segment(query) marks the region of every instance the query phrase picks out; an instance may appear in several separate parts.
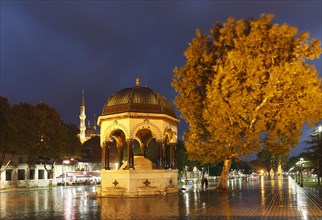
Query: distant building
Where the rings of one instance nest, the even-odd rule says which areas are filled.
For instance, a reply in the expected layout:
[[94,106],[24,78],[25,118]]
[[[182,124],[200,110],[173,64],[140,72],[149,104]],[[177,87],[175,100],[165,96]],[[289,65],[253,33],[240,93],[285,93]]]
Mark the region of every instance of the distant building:
[[[71,172],[76,171],[78,163],[72,163],[64,164],[62,160],[57,160],[53,168],[50,164],[44,165],[45,160],[40,159],[31,165],[27,164],[27,155],[8,155],[6,160],[4,161],[6,165],[2,169],[0,173],[0,189],[17,188],[45,187],[53,185],[57,185],[57,180],[56,176],[61,175],[66,172]],[[53,178],[50,177],[46,169],[51,170],[53,174]]]
[[80,118],[80,124],[79,128],[80,132],[79,135],[80,141],[82,144],[86,141],[93,137],[101,135],[98,133],[100,132],[96,130],[96,126],[95,122],[96,122],[95,116],[94,115],[94,120],[93,127],[91,127],[90,122],[89,120],[88,123],[87,128],[85,125],[86,118],[85,109],[85,104],[84,89],[82,92],[82,98],[81,102],[79,120]]
[[[43,187],[52,185],[56,185],[68,179],[70,173],[73,173],[83,171],[87,173],[101,169],[101,151],[99,143],[99,131],[96,130],[96,120],[94,115],[94,124],[92,128],[89,120],[86,128],[85,123],[86,118],[85,109],[85,105],[84,92],[83,90],[79,116],[80,120],[80,131],[78,135],[82,144],[91,138],[90,142],[83,144],[83,151],[84,157],[80,159],[68,158],[58,158],[53,167],[50,165],[54,162],[50,161],[44,161],[44,159],[40,159],[33,164],[28,166],[27,161],[27,155],[8,155],[4,163],[5,164],[0,171],[0,189],[27,187]],[[52,171],[52,176],[49,176],[47,169]],[[45,162],[48,164],[45,169]],[[98,137],[92,139],[92,137]],[[90,176],[86,176],[88,179]]]

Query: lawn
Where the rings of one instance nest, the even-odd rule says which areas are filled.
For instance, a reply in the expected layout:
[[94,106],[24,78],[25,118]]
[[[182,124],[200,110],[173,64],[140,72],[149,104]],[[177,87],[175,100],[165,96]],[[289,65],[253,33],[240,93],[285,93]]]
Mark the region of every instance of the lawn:
[[317,182],[308,182],[304,181],[303,183],[303,187],[316,187],[322,189],[322,185],[319,186]]

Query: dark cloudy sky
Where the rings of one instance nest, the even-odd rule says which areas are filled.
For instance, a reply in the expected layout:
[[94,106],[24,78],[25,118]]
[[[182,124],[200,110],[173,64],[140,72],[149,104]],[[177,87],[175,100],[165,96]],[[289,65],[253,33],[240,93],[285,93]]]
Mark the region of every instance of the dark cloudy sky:
[[[57,109],[65,122],[79,124],[78,116],[82,89],[85,89],[86,114],[88,119],[93,120],[93,114],[100,115],[106,100],[115,92],[126,87],[134,87],[136,75],[141,77],[141,84],[146,85],[165,96],[172,101],[176,94],[171,84],[174,66],[183,66],[185,60],[183,53],[194,36],[196,28],[200,28],[203,32],[207,33],[215,21],[224,21],[230,16],[238,18],[258,18],[261,13],[272,13],[276,15],[274,22],[287,24],[298,27],[299,31],[309,31],[312,36],[321,40],[322,3],[318,0],[286,1],[281,0],[231,1],[86,1],[48,1],[33,0],[35,1],[1,0],[1,96],[7,97],[11,104],[26,102],[34,104],[44,102]],[[179,130],[179,137],[183,134],[185,124],[181,123]],[[321,73],[321,60],[315,64]],[[305,137],[308,133],[308,129],[304,129]],[[295,151],[299,151],[299,146]]]

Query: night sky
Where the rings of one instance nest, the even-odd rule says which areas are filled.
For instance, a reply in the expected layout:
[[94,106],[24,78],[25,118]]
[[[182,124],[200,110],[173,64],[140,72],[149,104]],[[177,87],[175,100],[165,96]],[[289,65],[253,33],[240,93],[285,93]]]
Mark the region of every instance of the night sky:
[[[216,21],[224,21],[230,16],[237,18],[258,18],[261,13],[272,13],[276,15],[274,23],[284,23],[298,27],[299,31],[309,31],[312,37],[322,40],[322,2],[317,0],[287,1],[177,1],[45,1],[27,1],[1,0],[1,6],[1,95],[9,99],[10,104],[25,102],[33,104],[43,102],[57,109],[65,122],[79,125],[79,110],[81,102],[81,91],[85,90],[86,117],[93,122],[94,115],[99,116],[106,101],[113,93],[122,89],[134,86],[136,76],[141,77],[141,85],[146,85],[173,101],[176,94],[170,84],[173,76],[173,70],[175,66],[181,67],[185,61],[183,54],[189,43],[195,35],[195,29],[199,28],[206,34]],[[303,139],[310,133],[309,129],[304,128],[301,143],[291,154],[295,155],[303,149]],[[181,118],[179,129],[180,140],[186,125]],[[321,74],[321,59],[314,63]]]

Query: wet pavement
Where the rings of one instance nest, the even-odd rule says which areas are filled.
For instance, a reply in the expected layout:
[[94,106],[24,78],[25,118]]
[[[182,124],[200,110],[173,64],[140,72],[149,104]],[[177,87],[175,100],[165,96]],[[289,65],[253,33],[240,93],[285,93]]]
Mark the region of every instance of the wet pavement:
[[210,185],[208,189],[201,189],[200,186],[187,186],[186,189],[176,194],[169,194],[165,196],[150,197],[144,198],[102,198],[92,199],[89,195],[95,192],[95,186],[57,187],[40,189],[8,190],[0,190],[0,219],[322,219],[322,195],[321,191],[299,187],[294,180],[285,178],[284,180],[264,180],[244,182],[240,180],[233,180],[228,183],[232,192],[215,192],[215,187]]

